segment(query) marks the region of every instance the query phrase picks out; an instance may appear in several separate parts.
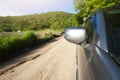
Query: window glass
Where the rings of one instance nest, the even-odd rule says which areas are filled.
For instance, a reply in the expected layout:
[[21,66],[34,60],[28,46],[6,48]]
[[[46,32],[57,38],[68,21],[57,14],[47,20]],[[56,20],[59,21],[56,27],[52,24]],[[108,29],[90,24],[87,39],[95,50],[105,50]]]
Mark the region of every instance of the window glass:
[[85,26],[88,32],[88,42],[90,43],[92,41],[93,33],[93,24],[91,19],[88,19],[85,24]]
[[108,11],[108,17],[110,29],[110,32],[112,41],[113,49],[115,54],[120,55],[120,10],[114,10],[112,11]]

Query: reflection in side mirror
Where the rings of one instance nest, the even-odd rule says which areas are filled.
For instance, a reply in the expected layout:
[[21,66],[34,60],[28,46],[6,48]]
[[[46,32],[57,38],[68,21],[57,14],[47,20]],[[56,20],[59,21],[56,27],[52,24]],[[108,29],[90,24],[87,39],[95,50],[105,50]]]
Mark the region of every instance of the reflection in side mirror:
[[68,28],[65,32],[64,36],[66,40],[67,40],[73,43],[79,44],[85,41],[86,39],[86,29],[84,28]]

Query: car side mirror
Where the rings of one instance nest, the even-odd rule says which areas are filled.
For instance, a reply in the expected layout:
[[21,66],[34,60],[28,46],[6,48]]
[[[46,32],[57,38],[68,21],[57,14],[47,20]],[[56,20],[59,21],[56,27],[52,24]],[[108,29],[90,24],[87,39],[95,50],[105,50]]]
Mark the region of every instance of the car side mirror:
[[66,29],[64,36],[67,41],[68,39],[68,41],[76,44],[80,44],[85,41],[87,37],[86,30],[86,29],[82,27],[80,28],[70,28]]

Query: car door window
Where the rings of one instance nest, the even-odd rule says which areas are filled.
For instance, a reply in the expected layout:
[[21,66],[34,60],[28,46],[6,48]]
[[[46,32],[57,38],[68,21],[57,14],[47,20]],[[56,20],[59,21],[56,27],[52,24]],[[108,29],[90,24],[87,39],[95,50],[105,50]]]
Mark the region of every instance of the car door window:
[[92,42],[93,32],[93,24],[92,19],[88,19],[85,23],[85,26],[88,32],[88,41],[86,42],[91,43]]

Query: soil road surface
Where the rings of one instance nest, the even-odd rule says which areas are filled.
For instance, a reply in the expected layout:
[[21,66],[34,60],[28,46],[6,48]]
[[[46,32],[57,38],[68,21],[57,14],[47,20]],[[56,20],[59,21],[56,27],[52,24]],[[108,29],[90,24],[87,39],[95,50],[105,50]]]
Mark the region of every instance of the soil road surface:
[[24,55],[21,56],[16,59],[15,59],[3,64],[0,64],[0,80],[76,80],[76,45],[68,42],[62,37],[56,39],[45,45],[37,48],[37,49],[32,50],[28,52]]

